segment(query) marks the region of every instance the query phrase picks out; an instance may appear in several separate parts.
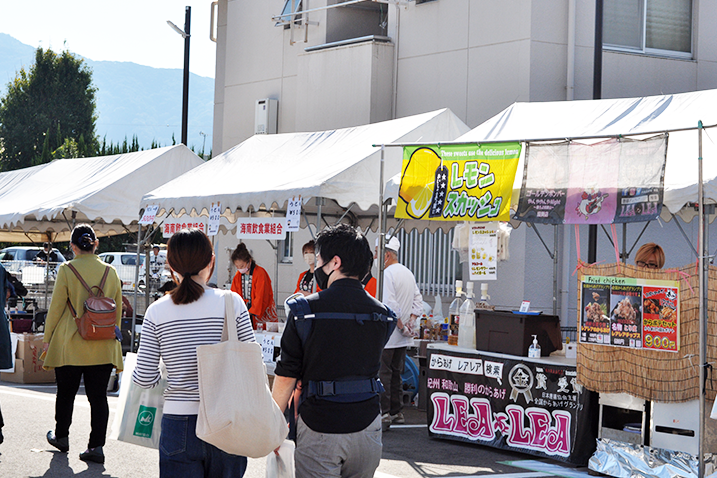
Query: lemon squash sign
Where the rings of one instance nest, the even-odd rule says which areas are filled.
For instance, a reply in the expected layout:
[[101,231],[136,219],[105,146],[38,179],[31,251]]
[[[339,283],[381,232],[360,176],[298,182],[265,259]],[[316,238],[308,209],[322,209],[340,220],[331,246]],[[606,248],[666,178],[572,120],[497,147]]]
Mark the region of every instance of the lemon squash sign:
[[512,190],[520,153],[520,142],[482,145],[432,145],[404,147],[403,163],[398,203],[395,217],[434,220],[491,221],[508,221]]

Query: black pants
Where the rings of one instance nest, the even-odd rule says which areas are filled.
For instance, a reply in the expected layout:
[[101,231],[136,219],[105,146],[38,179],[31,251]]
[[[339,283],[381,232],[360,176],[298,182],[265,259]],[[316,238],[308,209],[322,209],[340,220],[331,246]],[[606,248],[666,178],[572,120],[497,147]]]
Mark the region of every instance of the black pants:
[[392,349],[384,349],[379,373],[379,377],[386,391],[381,395],[381,409],[382,413],[388,413],[392,415],[398,414],[401,410],[403,406],[402,396],[403,394],[402,379],[401,375],[404,369],[406,352],[407,347],[401,347]]
[[84,378],[85,391],[91,408],[91,430],[88,448],[94,448],[100,446],[104,447],[109,416],[109,408],[107,400],[107,387],[113,367],[112,363],[103,365],[81,366],[66,366],[55,368],[57,387],[57,393],[55,411],[56,428],[55,433],[57,438],[69,437],[69,429],[71,424],[75,398],[82,378]]

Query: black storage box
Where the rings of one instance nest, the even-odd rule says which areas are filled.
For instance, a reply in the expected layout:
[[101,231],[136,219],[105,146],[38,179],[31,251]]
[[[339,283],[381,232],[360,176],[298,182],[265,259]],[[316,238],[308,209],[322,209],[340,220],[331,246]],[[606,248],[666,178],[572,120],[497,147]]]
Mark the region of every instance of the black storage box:
[[533,340],[532,335],[537,335],[538,343],[541,348],[541,356],[545,357],[554,351],[562,349],[562,341],[559,317],[550,315],[532,315],[508,312],[475,309],[476,348],[479,350],[527,357],[529,348]]

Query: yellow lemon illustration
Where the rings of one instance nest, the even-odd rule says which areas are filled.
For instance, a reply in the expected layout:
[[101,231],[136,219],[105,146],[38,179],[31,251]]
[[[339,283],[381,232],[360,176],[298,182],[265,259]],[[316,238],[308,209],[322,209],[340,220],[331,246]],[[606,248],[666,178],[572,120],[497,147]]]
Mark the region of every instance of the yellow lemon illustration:
[[423,216],[427,211],[430,206],[433,193],[433,182],[426,185],[407,205],[407,210],[408,214],[416,218]]
[[427,212],[431,205],[431,201],[434,189],[435,170],[440,167],[441,159],[432,149],[423,147],[413,152],[403,172],[399,194],[400,198],[406,203],[406,212],[411,216],[415,218],[419,218]]

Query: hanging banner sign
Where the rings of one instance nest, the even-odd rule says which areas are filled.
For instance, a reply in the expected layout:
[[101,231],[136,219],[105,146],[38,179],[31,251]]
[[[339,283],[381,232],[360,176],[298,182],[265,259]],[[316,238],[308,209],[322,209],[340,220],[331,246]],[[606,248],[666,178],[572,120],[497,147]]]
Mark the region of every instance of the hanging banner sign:
[[287,211],[286,215],[287,225],[286,230],[289,232],[295,232],[299,231],[300,225],[300,218],[302,203],[301,196],[293,197],[288,200]]
[[166,218],[162,226],[163,238],[169,238],[175,233],[183,229],[194,228],[198,229],[206,233],[208,229],[206,219],[202,218],[184,216],[177,218]]
[[654,219],[660,215],[663,200],[664,176],[667,148],[667,135],[661,135],[645,140],[613,139],[591,145],[569,142],[554,144],[529,144],[526,149],[522,188],[515,219],[536,223],[557,224],[601,224],[646,221]]
[[286,235],[286,218],[274,218],[270,217],[262,218],[239,218],[237,221],[237,230],[236,237],[239,239],[268,239],[283,240]]
[[577,374],[575,365],[524,360],[520,357],[478,352],[469,353],[429,347],[427,361],[428,432],[430,436],[483,445],[535,455],[574,464],[585,465],[595,449],[593,418],[596,412],[594,394],[577,383]]
[[395,217],[432,220],[509,221],[512,189],[521,149],[520,142],[482,145],[435,145],[404,147],[404,156],[398,202]]
[[150,205],[145,208],[143,215],[139,221],[139,224],[144,225],[152,224],[155,220],[159,207],[159,205]]
[[212,203],[209,214],[207,236],[216,236],[219,230],[221,214],[221,210],[220,203]]
[[579,343],[607,345],[637,349],[642,348],[659,351],[677,352],[680,346],[679,337],[679,282],[618,277],[584,276],[581,283],[581,294],[582,302],[580,318]]
[[469,259],[470,277],[470,281],[496,280],[497,276],[498,222],[475,224],[470,225],[470,237],[469,241],[470,255]]

